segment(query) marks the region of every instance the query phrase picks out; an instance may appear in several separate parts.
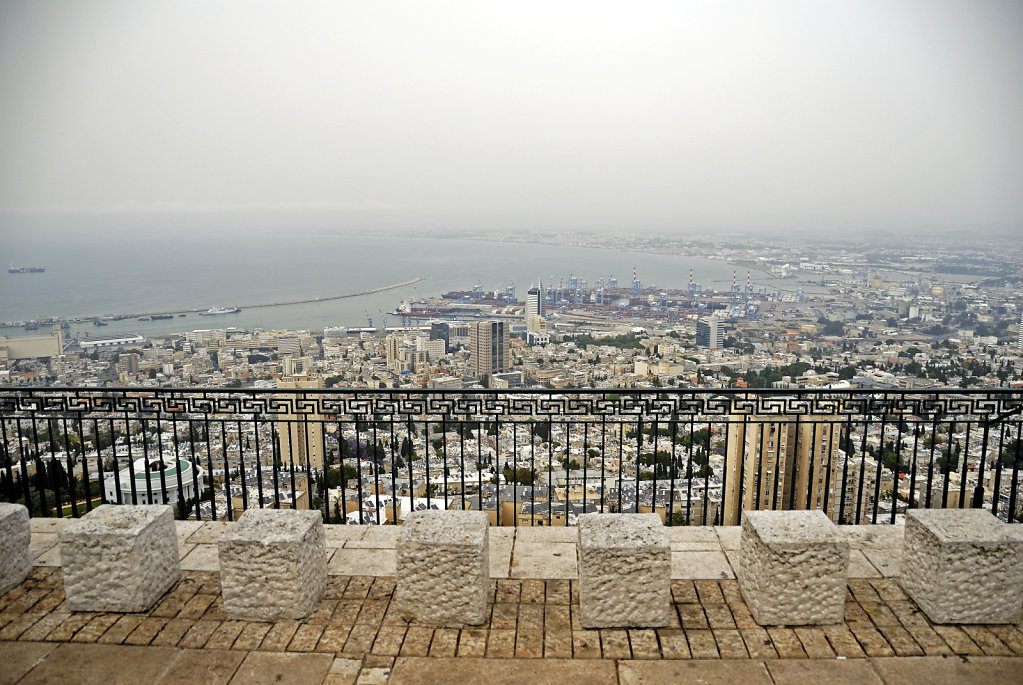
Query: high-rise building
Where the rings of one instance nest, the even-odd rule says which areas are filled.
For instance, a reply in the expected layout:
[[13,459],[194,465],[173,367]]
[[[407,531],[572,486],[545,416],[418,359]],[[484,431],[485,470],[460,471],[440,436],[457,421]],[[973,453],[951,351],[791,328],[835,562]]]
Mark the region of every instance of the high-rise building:
[[826,514],[835,521],[839,508],[839,484],[837,480],[841,423],[833,418],[817,416],[811,417],[759,417],[751,415],[746,421],[734,415],[728,425],[725,470],[724,513],[723,525],[737,525],[739,510],[757,510],[823,509],[827,504]]
[[1023,313],[1021,313],[1019,325],[1018,344],[1018,348],[1023,351]]
[[450,325],[446,322],[432,322],[429,338],[431,340],[438,340],[443,341],[445,348],[445,352],[451,352],[450,339]]
[[473,374],[480,378],[487,377],[495,373],[502,373],[510,370],[510,326],[504,321],[483,321],[470,324],[470,366]]
[[697,321],[696,336],[696,346],[711,350],[717,350],[723,348],[724,328],[721,322],[713,315]]
[[526,304],[524,316],[527,321],[531,315],[538,316],[542,318],[546,318],[546,295],[541,282],[536,286],[531,286],[527,293]]
[[[323,416],[318,414],[306,414],[288,413],[281,416],[282,422],[278,431],[279,452],[282,465],[305,468],[307,463],[310,468],[322,470],[324,466]],[[277,383],[278,389],[294,390],[324,388],[324,383],[322,378],[312,378],[304,374],[282,377]],[[301,394],[297,395],[296,404],[301,403]],[[287,398],[296,398],[293,394]]]

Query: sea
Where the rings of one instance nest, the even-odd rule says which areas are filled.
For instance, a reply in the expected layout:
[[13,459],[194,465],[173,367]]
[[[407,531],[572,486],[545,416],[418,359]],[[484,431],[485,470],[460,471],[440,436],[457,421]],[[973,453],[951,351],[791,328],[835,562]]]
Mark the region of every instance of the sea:
[[[530,286],[542,278],[545,286],[576,276],[594,286],[599,279],[616,278],[621,287],[629,287],[634,270],[644,287],[686,288],[690,268],[701,287],[728,291],[735,267],[743,284],[747,270],[716,259],[585,247],[394,235],[368,235],[323,231],[202,231],[180,232],[124,231],[107,233],[39,230],[5,235],[2,253],[10,266],[39,266],[46,273],[0,274],[0,322],[24,321],[47,317],[94,317],[194,309],[184,317],[150,321],[124,319],[99,327],[89,322],[72,324],[70,338],[91,339],[129,335],[155,336],[200,328],[322,329],[327,326],[400,326],[400,317],[392,313],[404,299],[437,297],[450,290],[471,291],[478,282],[486,292],[501,291],[513,283],[521,302]],[[421,277],[417,284],[356,297],[246,310],[247,305],[331,297],[384,287]],[[196,313],[215,307],[242,307],[241,313],[207,316]],[[0,335],[31,335],[19,327],[4,327]],[[767,282],[767,273],[753,272],[754,281]]]

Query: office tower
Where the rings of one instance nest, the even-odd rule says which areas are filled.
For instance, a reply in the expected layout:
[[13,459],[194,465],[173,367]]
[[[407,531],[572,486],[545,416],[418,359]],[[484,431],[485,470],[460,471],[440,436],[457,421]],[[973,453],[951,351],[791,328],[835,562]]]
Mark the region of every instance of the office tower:
[[696,346],[711,350],[717,350],[723,348],[724,328],[722,324],[715,316],[711,316],[697,321],[696,338]]
[[483,321],[470,324],[470,367],[474,375],[480,378],[487,377],[495,373],[502,373],[510,370],[510,327],[504,321]]
[[450,325],[446,322],[432,322],[429,338],[431,340],[438,340],[443,341],[445,347],[444,352],[451,352],[450,337]]
[[[285,466],[294,465],[303,469],[308,466],[314,469],[322,470],[324,466],[323,416],[319,414],[306,414],[286,413],[281,416],[281,421],[278,425],[278,439],[281,464]],[[278,389],[294,390],[324,388],[322,378],[311,378],[303,373],[281,378],[277,383]],[[302,393],[281,396],[281,399],[293,399],[296,404],[302,404]]]
[[1020,319],[1019,325],[1018,346],[1019,350],[1023,350],[1023,314],[1021,314]]
[[541,283],[536,286],[531,286],[527,293],[526,304],[524,316],[528,322],[530,315],[538,316],[542,318],[546,318],[546,295]]
[[838,492],[840,485],[837,481],[841,425],[836,418],[824,416],[762,416],[751,415],[747,417],[733,415],[728,426],[725,468],[724,525],[737,525],[739,510],[757,510],[823,509],[827,502],[826,514],[835,521],[839,509]]

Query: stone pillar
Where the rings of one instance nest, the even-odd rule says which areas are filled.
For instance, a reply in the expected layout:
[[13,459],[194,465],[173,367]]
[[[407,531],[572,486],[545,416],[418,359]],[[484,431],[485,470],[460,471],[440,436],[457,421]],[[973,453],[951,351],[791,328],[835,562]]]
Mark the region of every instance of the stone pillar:
[[581,625],[586,628],[633,627],[662,627],[669,624],[671,608],[671,555],[669,541],[658,516],[654,514],[583,514],[578,521],[578,543],[580,614]]
[[249,509],[220,538],[218,543],[221,583],[225,615],[233,620],[273,621],[283,619],[298,619],[308,616],[325,591],[327,576],[327,555],[321,513],[314,510],[266,509]]
[[938,623],[1015,623],[1020,621],[1023,608],[1023,533],[1021,526],[1005,524],[988,511],[980,509],[912,509],[906,515],[904,554],[900,577],[904,589],[931,621]]
[[27,508],[20,504],[0,503],[0,595],[2,595],[23,581],[32,568],[32,560],[30,552],[31,531]]
[[488,532],[489,520],[483,511],[440,511],[416,511],[407,516],[398,537],[396,553],[397,569],[395,600],[399,615],[420,624],[437,627],[456,627],[481,624],[486,620],[489,586]]
[[819,625],[843,622],[849,557],[849,544],[834,523],[820,510],[808,511],[744,511],[741,530],[739,566],[736,570],[739,588],[755,620],[762,625]]
[[65,593],[68,606],[72,611],[102,611],[135,612],[148,610],[179,578],[181,573],[172,507],[165,505],[120,505],[109,504],[100,506],[65,528],[58,536]]

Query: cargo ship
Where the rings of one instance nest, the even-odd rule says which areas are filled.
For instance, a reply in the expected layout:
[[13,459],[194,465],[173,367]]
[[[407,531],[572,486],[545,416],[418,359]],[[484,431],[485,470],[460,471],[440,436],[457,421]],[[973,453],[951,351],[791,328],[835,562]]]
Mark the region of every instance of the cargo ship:
[[41,273],[45,272],[45,268],[39,267],[22,266],[20,267],[11,266],[7,271],[12,274],[35,273]]

